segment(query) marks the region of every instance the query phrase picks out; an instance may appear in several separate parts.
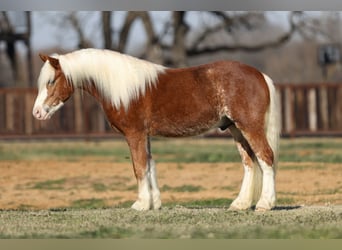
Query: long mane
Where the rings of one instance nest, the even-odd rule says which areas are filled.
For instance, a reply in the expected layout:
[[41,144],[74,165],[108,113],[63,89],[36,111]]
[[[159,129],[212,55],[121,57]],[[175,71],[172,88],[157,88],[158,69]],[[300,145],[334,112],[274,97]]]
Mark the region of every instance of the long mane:
[[75,87],[79,87],[90,82],[94,83],[101,94],[117,108],[122,106],[127,109],[132,99],[136,98],[140,95],[144,95],[147,88],[156,83],[158,74],[164,72],[165,68],[164,66],[156,64],[130,56],[109,50],[91,49],[84,49],[63,55],[55,55],[59,60],[62,70],[69,82]]

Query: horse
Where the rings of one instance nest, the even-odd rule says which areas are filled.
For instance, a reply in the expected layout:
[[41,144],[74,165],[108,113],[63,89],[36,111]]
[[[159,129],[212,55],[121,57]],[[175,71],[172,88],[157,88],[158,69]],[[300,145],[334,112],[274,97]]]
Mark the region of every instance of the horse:
[[255,211],[266,211],[274,208],[276,200],[275,180],[280,126],[277,96],[273,82],[267,75],[248,65],[235,61],[218,61],[193,67],[179,68],[167,67],[115,51],[89,48],[75,51],[62,55],[49,55],[40,54],[43,64],[38,79],[38,94],[33,107],[33,116],[40,120],[48,119],[63,106],[77,88],[87,92],[95,98],[101,106],[111,127],[123,134],[129,147],[138,189],[138,196],[131,208],[141,211],[161,208],[160,192],[158,186],[155,162],[152,158],[150,138],[155,136],[170,137],[182,137],[199,135],[213,128],[217,128],[223,131],[229,129],[241,156],[244,174],[239,194],[229,207],[233,210],[251,209],[256,202]]

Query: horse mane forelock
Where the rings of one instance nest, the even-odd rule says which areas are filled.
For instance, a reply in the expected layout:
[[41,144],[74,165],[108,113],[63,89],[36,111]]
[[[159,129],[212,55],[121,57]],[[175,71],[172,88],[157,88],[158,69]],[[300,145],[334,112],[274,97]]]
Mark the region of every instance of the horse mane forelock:
[[130,56],[109,50],[89,49],[83,49],[67,54],[58,56],[61,67],[64,74],[70,83],[76,87],[80,87],[84,84],[94,83],[99,92],[117,108],[121,108],[121,104],[126,109],[132,100],[138,97],[145,94],[146,89],[157,82],[158,74],[164,71],[165,67],[161,65],[156,64]]

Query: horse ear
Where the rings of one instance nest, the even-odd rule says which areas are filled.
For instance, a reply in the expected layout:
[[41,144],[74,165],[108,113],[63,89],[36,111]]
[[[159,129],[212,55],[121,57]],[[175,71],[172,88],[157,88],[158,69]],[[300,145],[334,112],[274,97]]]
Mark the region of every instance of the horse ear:
[[52,67],[56,69],[60,69],[60,67],[59,60],[57,58],[49,57],[48,56],[48,60]]
[[48,60],[48,56],[43,54],[39,54],[39,56],[43,62],[46,62]]

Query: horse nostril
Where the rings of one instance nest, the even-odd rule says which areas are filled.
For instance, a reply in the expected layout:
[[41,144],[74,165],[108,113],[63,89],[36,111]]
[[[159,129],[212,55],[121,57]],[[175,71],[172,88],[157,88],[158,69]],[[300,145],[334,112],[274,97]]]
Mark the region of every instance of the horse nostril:
[[41,116],[40,111],[37,107],[35,110],[34,108],[33,114],[35,117],[40,118]]

